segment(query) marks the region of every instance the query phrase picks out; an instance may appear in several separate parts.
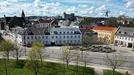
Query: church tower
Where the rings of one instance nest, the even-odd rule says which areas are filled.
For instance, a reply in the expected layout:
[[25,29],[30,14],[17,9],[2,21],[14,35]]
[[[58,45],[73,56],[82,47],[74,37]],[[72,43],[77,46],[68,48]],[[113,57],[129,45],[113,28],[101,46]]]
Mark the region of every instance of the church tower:
[[21,17],[25,18],[25,14],[23,10],[22,11]]

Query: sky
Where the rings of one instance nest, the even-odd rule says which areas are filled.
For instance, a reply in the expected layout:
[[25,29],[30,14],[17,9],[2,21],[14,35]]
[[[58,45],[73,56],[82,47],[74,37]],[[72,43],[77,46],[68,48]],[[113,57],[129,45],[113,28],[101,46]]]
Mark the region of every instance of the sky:
[[56,16],[60,15],[64,12],[69,13],[67,14],[74,13],[76,14],[74,15],[80,16],[97,17],[105,17],[105,12],[108,11],[109,11],[109,16],[112,17],[117,17],[121,15],[129,16],[130,17],[134,17],[134,0],[0,0],[0,17],[3,17],[5,13],[6,16],[21,16],[21,13],[23,9],[24,11],[26,16]]

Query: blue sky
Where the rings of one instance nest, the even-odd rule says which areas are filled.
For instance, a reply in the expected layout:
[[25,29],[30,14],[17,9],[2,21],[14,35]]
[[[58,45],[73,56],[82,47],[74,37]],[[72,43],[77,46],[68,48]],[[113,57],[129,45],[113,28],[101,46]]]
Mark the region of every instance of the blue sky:
[[109,17],[110,16],[114,17],[113,16],[117,17],[121,15],[125,15],[130,17],[134,17],[134,0],[0,0],[0,16],[3,17],[4,13],[7,16],[20,16],[21,14],[21,10],[24,10],[27,17],[28,16],[55,16],[60,15],[64,12],[69,13],[75,13],[75,15],[83,16],[96,17],[102,17],[106,16],[104,14],[108,9],[109,13]]

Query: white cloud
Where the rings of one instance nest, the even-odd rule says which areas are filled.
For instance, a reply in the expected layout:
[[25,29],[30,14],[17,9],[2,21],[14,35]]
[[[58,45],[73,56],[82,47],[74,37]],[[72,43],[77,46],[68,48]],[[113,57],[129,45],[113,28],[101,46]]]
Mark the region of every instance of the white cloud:
[[84,5],[79,4],[78,7],[85,8],[89,7],[87,6],[89,5],[82,4]]
[[134,0],[123,0],[129,2],[134,2]]
[[22,7],[28,8],[32,6],[33,5],[29,3],[25,3],[21,5],[23,6]]
[[6,1],[13,2],[18,2],[18,0],[8,0]]
[[95,9],[100,12],[104,12],[108,10],[107,9],[105,5],[100,6],[99,8]]
[[119,11],[119,15],[126,15],[126,12],[122,11]]
[[134,10],[134,2],[127,2],[125,6],[127,10],[128,9],[132,11]]
[[12,4],[7,1],[3,1],[5,2],[0,2],[0,7],[5,7],[12,6],[10,5]]
[[40,0],[36,0],[33,2],[34,6],[41,6],[39,5],[40,1]]
[[134,2],[129,2],[126,4],[126,8],[134,8]]
[[66,10],[67,13],[77,13],[78,12],[74,6],[71,7]]

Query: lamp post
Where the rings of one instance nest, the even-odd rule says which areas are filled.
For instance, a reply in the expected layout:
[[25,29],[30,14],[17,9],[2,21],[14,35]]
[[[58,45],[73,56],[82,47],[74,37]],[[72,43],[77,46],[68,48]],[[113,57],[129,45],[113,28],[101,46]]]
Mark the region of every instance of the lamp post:
[[25,51],[25,57],[27,55],[26,52],[26,45],[27,47],[26,42],[26,33],[24,36],[25,38],[24,39]]

